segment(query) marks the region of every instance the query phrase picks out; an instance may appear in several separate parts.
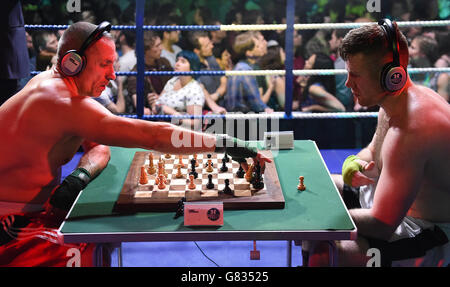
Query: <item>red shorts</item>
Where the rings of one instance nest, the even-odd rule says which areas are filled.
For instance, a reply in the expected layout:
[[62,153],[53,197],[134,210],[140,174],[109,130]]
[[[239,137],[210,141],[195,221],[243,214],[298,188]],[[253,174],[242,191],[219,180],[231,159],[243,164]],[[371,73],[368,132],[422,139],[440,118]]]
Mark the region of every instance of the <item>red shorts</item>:
[[[94,256],[96,245],[83,243],[81,244],[67,244],[63,243],[62,237],[59,235],[55,226],[47,216],[33,214],[33,216],[28,215],[8,216],[0,217],[0,228],[4,235],[6,234],[8,241],[0,246],[0,267],[29,267],[34,266],[57,267],[85,267],[94,266]],[[19,222],[19,217],[26,223],[19,226],[13,222]]]

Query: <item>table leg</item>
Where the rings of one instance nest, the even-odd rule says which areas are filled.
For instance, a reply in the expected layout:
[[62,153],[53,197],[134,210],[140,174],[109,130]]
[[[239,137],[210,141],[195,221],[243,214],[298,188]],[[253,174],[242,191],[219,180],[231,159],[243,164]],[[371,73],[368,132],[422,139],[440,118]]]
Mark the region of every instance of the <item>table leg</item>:
[[288,240],[287,243],[287,265],[288,267],[292,267],[292,240]]
[[95,262],[94,262],[96,267],[102,267],[103,265],[103,245],[102,243],[98,243],[96,247],[95,254]]
[[329,245],[329,263],[331,267],[337,267],[338,261],[338,252],[337,247],[335,241],[331,240],[329,241],[327,241]]
[[118,267],[123,267],[122,250],[122,245],[120,242],[117,247],[118,261]]

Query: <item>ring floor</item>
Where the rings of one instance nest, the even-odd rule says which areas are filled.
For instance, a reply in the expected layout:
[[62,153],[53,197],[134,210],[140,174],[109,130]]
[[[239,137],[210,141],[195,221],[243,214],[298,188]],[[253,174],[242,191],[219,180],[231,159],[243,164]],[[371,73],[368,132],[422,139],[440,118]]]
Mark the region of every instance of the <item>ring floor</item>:
[[[199,241],[197,242],[128,242],[122,243],[122,259],[124,267],[213,267],[217,266],[224,267],[285,267],[289,266],[288,259],[288,242],[284,241],[256,241],[256,249],[260,251],[260,260],[250,260],[250,251],[253,250],[253,241]],[[348,155],[358,153],[359,149],[324,149],[320,151],[328,168],[331,173],[341,173],[342,163]],[[301,246],[297,246],[292,242],[292,250],[291,267],[302,266]],[[71,161],[62,167],[62,178],[68,175],[77,165],[82,153],[77,153]],[[117,248],[112,255],[112,266],[118,266]]]

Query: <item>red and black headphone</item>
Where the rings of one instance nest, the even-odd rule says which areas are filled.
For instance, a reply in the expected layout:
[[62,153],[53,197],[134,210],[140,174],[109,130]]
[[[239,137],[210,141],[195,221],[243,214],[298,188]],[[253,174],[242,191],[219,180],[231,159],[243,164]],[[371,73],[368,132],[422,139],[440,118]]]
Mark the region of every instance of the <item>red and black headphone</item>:
[[404,68],[400,65],[399,52],[399,45],[396,30],[392,22],[388,19],[381,19],[378,23],[383,30],[389,44],[390,49],[392,49],[393,55],[393,61],[386,64],[383,68],[381,74],[381,85],[383,89],[390,92],[394,92],[399,90],[403,88],[406,82],[407,78],[407,73]]
[[83,43],[79,50],[70,50],[65,53],[60,62],[60,72],[65,76],[75,76],[79,74],[83,69],[86,65],[87,60],[84,54],[85,50],[91,45],[100,39],[104,34],[104,32],[109,32],[111,28],[111,24],[105,21],[100,24],[96,28],[88,37]]

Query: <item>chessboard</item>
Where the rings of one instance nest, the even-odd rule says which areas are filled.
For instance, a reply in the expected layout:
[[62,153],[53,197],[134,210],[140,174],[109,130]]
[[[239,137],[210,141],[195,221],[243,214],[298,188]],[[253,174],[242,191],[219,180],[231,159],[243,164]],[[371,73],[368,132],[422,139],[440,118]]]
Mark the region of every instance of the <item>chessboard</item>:
[[[255,184],[256,189],[248,176],[255,176],[255,168],[252,169],[253,173],[247,173],[242,178],[237,176],[240,164],[223,154],[212,153],[208,154],[184,155],[168,155],[157,152],[136,152],[133,159],[119,197],[115,205],[115,211],[122,213],[131,213],[145,211],[176,211],[180,200],[185,200],[189,202],[202,201],[222,201],[225,209],[284,209],[285,202],[271,151],[260,151],[266,156],[272,159],[272,163],[266,163],[265,170],[261,175],[259,184]],[[194,163],[197,178],[189,178]],[[254,163],[252,159],[247,159],[249,166]],[[160,177],[157,173],[164,173],[164,177]],[[213,166],[208,168],[208,160]],[[224,162],[224,157],[230,159]],[[159,171],[162,165],[163,171]],[[195,161],[191,160],[195,157]]]

